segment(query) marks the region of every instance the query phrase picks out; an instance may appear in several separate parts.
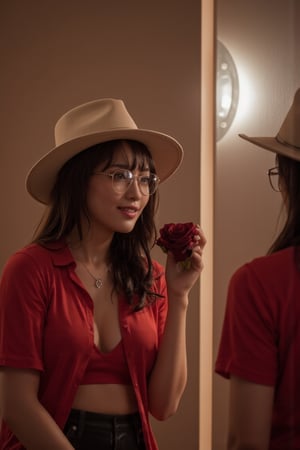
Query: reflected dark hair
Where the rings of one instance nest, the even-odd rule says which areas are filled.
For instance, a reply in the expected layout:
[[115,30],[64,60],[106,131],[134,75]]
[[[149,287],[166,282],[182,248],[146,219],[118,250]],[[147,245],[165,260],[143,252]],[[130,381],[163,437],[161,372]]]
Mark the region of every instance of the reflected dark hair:
[[272,253],[290,246],[300,246],[300,162],[284,156],[277,154],[276,159],[279,171],[279,180],[284,200],[284,205],[286,209],[287,218],[281,232],[280,233],[271,246],[268,253]]
[[[107,169],[112,163],[116,150],[125,143],[129,145],[132,150],[134,157],[131,169],[138,168],[143,169],[147,166],[152,173],[156,172],[153,160],[149,151],[145,145],[139,142],[130,140],[115,140],[93,146],[81,152],[66,162],[59,172],[54,186],[51,193],[51,199],[43,217],[34,234],[33,242],[46,247],[48,243],[66,238],[73,230],[77,231],[80,241],[83,237],[81,219],[83,215],[89,223],[89,216],[86,202],[88,183],[96,167],[100,164],[104,164],[103,170]],[[158,191],[148,198],[149,200],[131,233],[115,233],[112,240],[108,257],[108,263],[112,268],[113,285],[116,292],[125,294],[130,304],[134,304],[134,309],[139,310],[149,301],[156,296],[151,291],[153,280],[153,271],[150,253],[157,237],[157,232],[154,219],[158,204]]]

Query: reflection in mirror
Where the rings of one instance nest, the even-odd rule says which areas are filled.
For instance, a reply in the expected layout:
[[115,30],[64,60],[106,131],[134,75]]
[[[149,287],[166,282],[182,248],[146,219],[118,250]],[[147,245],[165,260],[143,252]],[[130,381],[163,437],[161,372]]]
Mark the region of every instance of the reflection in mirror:
[[[265,254],[281,228],[282,222],[278,219],[281,207],[281,195],[271,189],[268,178],[268,170],[276,165],[274,153],[258,149],[254,145],[239,138],[237,134],[242,133],[251,136],[275,136],[279,129],[293,100],[294,95],[300,84],[300,29],[298,25],[300,18],[300,3],[296,0],[274,0],[270,9],[270,3],[259,0],[244,3],[237,0],[217,0],[217,16],[216,38],[226,46],[234,60],[239,77],[239,98],[237,111],[228,131],[217,141],[216,150],[215,178],[214,301],[214,361],[216,358],[223,321],[229,280],[238,267],[258,256]],[[225,450],[228,427],[229,405],[229,382],[218,375],[214,375],[213,386],[213,450]]]

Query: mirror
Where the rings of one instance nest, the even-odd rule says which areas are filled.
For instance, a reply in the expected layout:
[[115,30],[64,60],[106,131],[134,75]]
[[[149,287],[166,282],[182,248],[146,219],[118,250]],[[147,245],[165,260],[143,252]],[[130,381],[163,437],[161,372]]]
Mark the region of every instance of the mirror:
[[[234,60],[239,80],[239,99],[235,116],[229,129],[216,143],[216,193],[215,218],[214,317],[214,361],[217,351],[225,307],[227,288],[230,277],[237,267],[259,255],[266,253],[278,230],[278,218],[281,198],[268,186],[267,170],[274,165],[275,155],[244,141],[238,137],[238,133],[245,133],[251,136],[275,136],[293,99],[294,93],[300,85],[299,59],[300,45],[300,31],[298,25],[300,17],[300,6],[298,0],[275,0],[271,3],[254,0],[250,2],[241,2],[237,0],[216,0],[216,38],[224,44]],[[214,374],[213,395],[213,450],[225,450],[228,417],[228,381]]]

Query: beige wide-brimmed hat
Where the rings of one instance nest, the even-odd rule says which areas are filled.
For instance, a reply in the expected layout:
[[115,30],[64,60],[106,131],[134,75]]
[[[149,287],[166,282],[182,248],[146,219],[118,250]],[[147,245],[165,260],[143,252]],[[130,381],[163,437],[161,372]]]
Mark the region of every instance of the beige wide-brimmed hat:
[[55,147],[40,159],[30,170],[26,179],[26,187],[30,195],[41,203],[48,204],[50,200],[50,195],[59,171],[68,160],[80,152],[97,144],[119,139],[128,139],[138,141],[146,145],[154,160],[157,174],[161,181],[165,181],[179,168],[183,158],[183,150],[181,145],[172,137],[163,133],[146,129],[139,129],[127,110],[123,101],[119,99],[107,98],[89,102],[76,107],[64,114],[57,122],[55,128]]
[[278,133],[275,137],[250,137],[244,134],[239,134],[240,137],[257,145],[263,148],[299,161],[300,161],[300,89],[298,89],[295,94],[293,102],[283,123]]

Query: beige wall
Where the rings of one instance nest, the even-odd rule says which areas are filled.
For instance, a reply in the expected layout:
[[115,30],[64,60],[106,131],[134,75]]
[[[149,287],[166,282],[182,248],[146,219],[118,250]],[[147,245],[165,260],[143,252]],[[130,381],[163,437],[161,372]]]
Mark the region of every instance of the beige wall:
[[[11,253],[29,240],[42,210],[24,191],[24,178],[33,162],[54,146],[53,127],[58,117],[73,106],[97,98],[110,96],[124,99],[129,109],[140,127],[147,127],[170,133],[182,143],[185,149],[185,160],[176,177],[161,187],[161,201],[158,225],[175,221],[199,221],[200,107],[200,2],[192,0],[167,0],[148,2],[137,0],[122,1],[80,0],[56,0],[48,1],[29,0],[4,2],[0,4],[1,105],[0,109],[1,139],[0,162],[1,172],[0,183],[1,221],[0,268]],[[199,369],[199,311],[198,290],[196,286],[192,295],[188,322],[189,381],[177,416],[162,424],[154,423],[161,450],[196,450],[198,446],[199,408],[198,401]],[[161,253],[154,251],[156,255],[163,261]]]
[[[233,124],[227,135],[218,143],[216,153],[216,193],[215,260],[214,282],[215,290],[214,313],[214,350],[216,354],[224,311],[227,287],[230,276],[239,265],[267,251],[277,231],[276,225],[280,206],[280,196],[270,189],[267,177],[267,170],[274,165],[275,156],[270,152],[259,149],[237,137],[237,134],[242,132],[253,136],[257,135],[274,136],[278,131],[290,105],[296,88],[300,86],[300,31],[299,27],[300,13],[299,0],[275,0],[271,2],[256,0],[245,2],[238,0],[218,0],[217,13],[217,36],[226,46],[235,60],[240,77],[241,88],[239,108]],[[228,382],[215,375],[214,379],[213,450],[224,450],[228,415]]]

